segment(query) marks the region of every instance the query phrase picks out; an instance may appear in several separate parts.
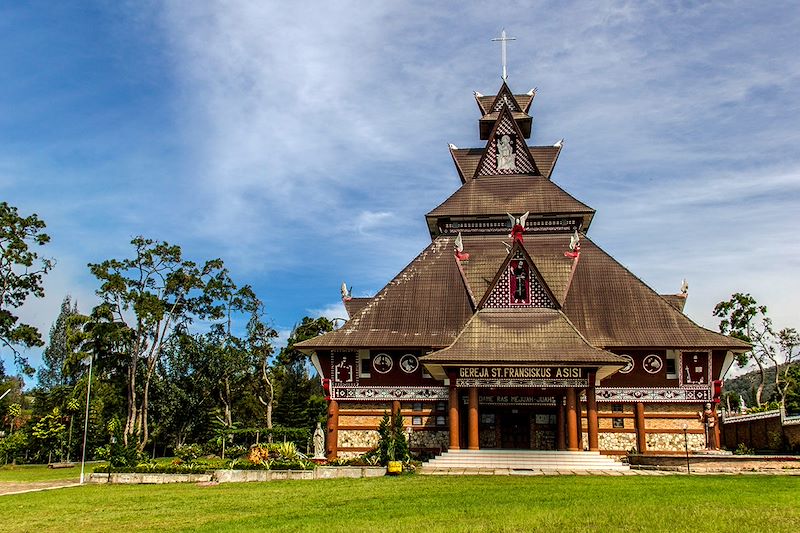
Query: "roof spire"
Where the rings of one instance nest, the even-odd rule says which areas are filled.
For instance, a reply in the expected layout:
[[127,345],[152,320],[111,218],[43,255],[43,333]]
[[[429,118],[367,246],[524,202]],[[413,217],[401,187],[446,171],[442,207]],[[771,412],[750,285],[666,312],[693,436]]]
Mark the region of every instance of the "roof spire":
[[507,80],[507,72],[506,49],[506,42],[516,40],[516,38],[511,37],[507,37],[504,29],[502,29],[500,38],[493,38],[492,41],[499,42],[501,43],[501,50],[502,72],[502,78],[504,82]]

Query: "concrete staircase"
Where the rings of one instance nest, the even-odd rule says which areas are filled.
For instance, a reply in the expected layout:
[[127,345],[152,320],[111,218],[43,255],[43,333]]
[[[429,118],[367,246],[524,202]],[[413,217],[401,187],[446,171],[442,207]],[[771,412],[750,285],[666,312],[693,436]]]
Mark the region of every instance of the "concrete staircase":
[[453,450],[444,453],[423,464],[423,469],[427,471],[459,469],[481,470],[487,469],[529,470],[588,471],[629,471],[629,466],[596,452],[550,451],[527,450],[487,449],[480,450]]

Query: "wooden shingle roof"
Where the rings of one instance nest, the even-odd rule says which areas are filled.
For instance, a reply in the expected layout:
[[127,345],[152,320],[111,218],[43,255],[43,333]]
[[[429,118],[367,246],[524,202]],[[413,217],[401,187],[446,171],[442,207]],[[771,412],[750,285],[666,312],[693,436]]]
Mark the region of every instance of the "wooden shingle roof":
[[750,346],[737,339],[714,332],[697,325],[614,259],[584,236],[581,241],[581,252],[563,308],[564,313],[591,344],[601,347],[619,347],[708,348],[746,350]]
[[[472,180],[482,156],[485,148],[451,148],[451,153],[462,183]],[[529,151],[541,175],[545,177],[550,178],[560,151],[560,147],[550,146],[531,146]]]
[[661,294],[660,296],[666,300],[671,305],[683,313],[687,299],[685,294]]
[[423,347],[444,347],[452,342],[474,312],[464,281],[453,254],[454,241],[453,237],[439,237],[434,241],[356,314],[339,329],[295,345],[302,349]]
[[354,297],[343,301],[344,305],[349,317],[352,317],[359,313],[372,299],[371,297]]
[[581,214],[585,216],[584,228],[587,228],[595,211],[567,193],[557,185],[543,176],[487,176],[469,181],[441,204],[426,215],[429,218],[460,216],[501,215],[507,213],[523,213],[528,211],[533,215]]
[[627,360],[617,355],[591,346],[558,310],[544,308],[526,309],[482,309],[473,316],[451,346],[424,356],[420,360],[426,363],[549,363],[613,365],[623,366]]
[[[572,269],[572,260],[564,257],[563,253],[568,250],[569,234],[557,234],[555,235],[526,235],[523,246],[560,305],[563,305]],[[509,254],[501,241],[507,241],[500,235],[463,235],[464,250],[470,254],[470,260],[460,262],[471,291],[478,302],[483,299],[499,269]]]
[[[476,96],[476,100],[482,115],[487,115],[493,111],[491,107],[495,100],[497,95],[490,95]],[[522,112],[527,113],[535,95],[527,94],[515,94],[514,97],[518,104],[520,105]]]

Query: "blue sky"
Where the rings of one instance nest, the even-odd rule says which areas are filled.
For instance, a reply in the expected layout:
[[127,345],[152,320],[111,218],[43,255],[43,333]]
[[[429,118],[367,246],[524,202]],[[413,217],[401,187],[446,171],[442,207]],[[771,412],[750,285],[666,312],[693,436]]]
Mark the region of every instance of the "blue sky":
[[[507,2],[487,8],[485,2],[316,2],[168,2],[0,3],[0,72],[0,196],[25,213],[36,212],[46,221],[53,240],[46,252],[59,262],[46,281],[46,299],[29,301],[20,314],[47,333],[65,293],[74,296],[84,311],[94,304],[94,282],[85,264],[128,254],[130,238],[139,234],[180,244],[191,259],[223,258],[239,282],[253,284],[283,336],[304,314],[342,316],[338,285],[345,279],[359,296],[374,294],[429,242],[423,216],[460,185],[446,145],[479,146],[473,89],[491,95],[500,85],[499,47],[489,41],[504,27],[517,40],[509,45],[509,84],[517,92],[540,88],[533,107],[535,145],[567,139],[553,181],[598,211],[589,236],[659,292],[676,292],[685,276],[691,284],[687,313],[699,323],[716,329],[712,306],[736,291],[750,292],[768,307],[778,326],[800,326],[798,311],[800,251],[793,233],[800,206],[800,9],[796,3],[590,2]],[[28,354],[36,366],[41,354]]]

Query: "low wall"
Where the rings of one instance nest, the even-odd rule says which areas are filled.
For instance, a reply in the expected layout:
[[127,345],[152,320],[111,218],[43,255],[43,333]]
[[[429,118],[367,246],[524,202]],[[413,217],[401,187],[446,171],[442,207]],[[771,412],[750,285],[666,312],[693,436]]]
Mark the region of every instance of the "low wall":
[[[689,454],[689,463],[692,468],[699,467],[707,471],[743,471],[800,469],[800,456],[767,456],[745,455],[701,455]],[[638,466],[685,470],[687,460],[686,455],[676,454],[631,454],[628,458],[630,465],[634,468]]]
[[210,482],[212,479],[212,474],[170,474],[148,473],[92,473],[89,478],[90,483],[138,484],[155,484],[178,483],[187,483]]
[[800,417],[788,417],[779,410],[765,412],[746,415],[731,416],[723,418],[720,430],[721,445],[730,450],[734,450],[741,444],[754,450],[778,452],[785,451],[800,451]]
[[326,479],[380,477],[386,474],[386,467],[359,467],[355,466],[345,467],[327,467],[323,466],[312,470],[299,471],[287,470],[218,470],[214,472],[214,480],[220,483],[239,482],[260,482],[293,479]]
[[207,482],[215,481],[219,483],[254,482],[261,482],[281,480],[299,480],[382,477],[386,474],[386,467],[360,467],[356,466],[342,467],[328,467],[324,466],[311,470],[217,470],[210,474],[170,474],[144,473],[92,473],[89,478],[90,483],[140,484],[190,483]]

